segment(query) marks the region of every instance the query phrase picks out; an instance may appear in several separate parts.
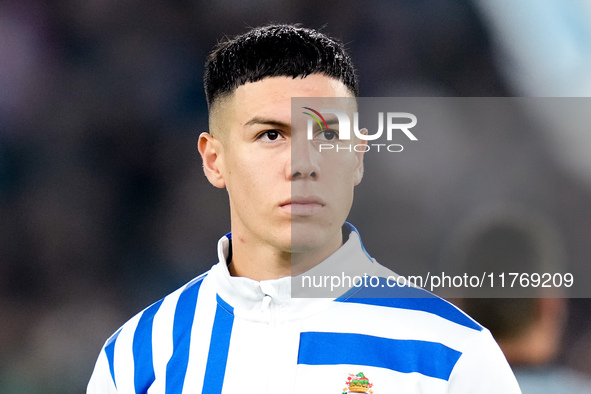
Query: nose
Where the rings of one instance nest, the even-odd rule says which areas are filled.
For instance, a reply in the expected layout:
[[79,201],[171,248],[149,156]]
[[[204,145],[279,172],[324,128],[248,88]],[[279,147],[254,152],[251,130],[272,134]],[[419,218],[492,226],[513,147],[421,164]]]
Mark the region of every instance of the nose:
[[307,140],[305,136],[297,136],[296,138],[292,138],[291,147],[291,166],[289,176],[290,180],[307,179],[317,180],[320,174],[320,170],[318,160],[318,155],[315,153],[313,144]]

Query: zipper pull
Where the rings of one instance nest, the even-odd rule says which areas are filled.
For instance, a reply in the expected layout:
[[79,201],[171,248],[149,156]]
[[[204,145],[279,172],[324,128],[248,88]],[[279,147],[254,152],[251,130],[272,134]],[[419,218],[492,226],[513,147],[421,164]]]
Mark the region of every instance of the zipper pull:
[[266,294],[265,293],[261,306],[261,312],[263,312],[268,309],[271,301],[272,301],[272,297],[270,295]]

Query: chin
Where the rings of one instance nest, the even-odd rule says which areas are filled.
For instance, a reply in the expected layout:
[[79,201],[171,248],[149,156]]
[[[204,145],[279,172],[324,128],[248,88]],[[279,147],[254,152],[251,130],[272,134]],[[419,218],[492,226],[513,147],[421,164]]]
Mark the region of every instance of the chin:
[[279,249],[285,252],[292,253],[303,253],[313,251],[321,247],[323,242],[317,238],[312,234],[303,234],[299,235],[295,234],[289,234],[289,235],[280,239],[275,239],[273,243]]
[[341,236],[340,230],[340,226],[332,226],[324,224],[306,223],[299,223],[293,222],[291,228],[291,244],[290,251],[293,253],[304,253],[318,250],[330,244],[334,238]]

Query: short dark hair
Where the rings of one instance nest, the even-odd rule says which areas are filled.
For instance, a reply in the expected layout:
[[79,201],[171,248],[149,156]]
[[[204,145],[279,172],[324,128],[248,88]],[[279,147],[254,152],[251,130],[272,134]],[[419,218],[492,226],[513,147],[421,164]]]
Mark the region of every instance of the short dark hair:
[[208,57],[205,67],[204,82],[207,103],[210,108],[215,100],[234,91],[238,87],[248,82],[255,82],[265,78],[277,76],[305,77],[316,72],[341,81],[356,97],[358,93],[358,80],[351,60],[345,49],[343,44],[315,30],[294,25],[275,24],[254,28],[243,34],[219,43]]

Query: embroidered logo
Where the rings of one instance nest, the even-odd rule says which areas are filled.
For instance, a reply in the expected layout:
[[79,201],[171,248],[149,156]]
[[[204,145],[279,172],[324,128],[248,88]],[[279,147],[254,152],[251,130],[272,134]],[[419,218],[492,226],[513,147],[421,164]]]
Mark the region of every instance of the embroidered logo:
[[371,390],[373,384],[369,382],[369,379],[361,372],[357,374],[350,374],[347,378],[346,386],[343,390],[342,394],[357,393],[366,393],[373,394],[373,390]]

